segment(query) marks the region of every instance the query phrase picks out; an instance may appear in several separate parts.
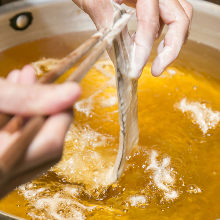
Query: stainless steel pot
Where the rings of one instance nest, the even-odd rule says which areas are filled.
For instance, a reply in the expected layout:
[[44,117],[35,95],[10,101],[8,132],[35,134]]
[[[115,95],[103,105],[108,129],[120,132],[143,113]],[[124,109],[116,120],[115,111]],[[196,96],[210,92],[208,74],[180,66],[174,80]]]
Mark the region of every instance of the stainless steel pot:
[[[94,30],[95,28],[88,16],[81,11],[69,0],[22,0],[17,2],[11,3],[1,7],[0,10],[0,51],[24,42],[36,40],[37,39],[70,32]],[[194,17],[189,38],[190,39],[218,49],[220,49],[220,34],[219,36],[220,28],[220,6],[199,0],[190,0],[194,8]],[[15,30],[14,27],[10,26],[10,20],[15,17],[24,12],[29,12],[32,14],[33,20],[30,26],[28,26],[24,31]],[[135,22],[133,21],[130,25],[130,29],[135,29]]]
[[[12,3],[0,7],[0,52],[6,49],[25,42],[61,34],[74,32],[91,31],[95,30],[95,27],[87,15],[81,11],[69,0],[23,0]],[[190,0],[194,8],[194,17],[191,28],[189,39],[212,47],[220,50],[220,5],[217,5],[199,0]],[[18,218],[10,216],[5,213],[0,213],[0,219],[18,219]],[[134,18],[129,25],[131,30],[134,30],[136,25]]]

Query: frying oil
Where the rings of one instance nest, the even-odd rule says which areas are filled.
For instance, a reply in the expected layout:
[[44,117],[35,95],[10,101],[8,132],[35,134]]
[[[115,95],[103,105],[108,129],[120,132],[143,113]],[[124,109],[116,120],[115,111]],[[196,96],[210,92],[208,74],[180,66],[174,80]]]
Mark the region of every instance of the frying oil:
[[[140,137],[139,143],[127,159],[127,167],[118,182],[108,187],[103,187],[103,180],[114,163],[117,153],[119,138],[119,131],[117,97],[115,85],[114,69],[110,60],[105,56],[95,64],[81,83],[83,93],[81,98],[74,106],[74,121],[65,139],[64,154],[61,162],[40,178],[18,188],[0,202],[0,210],[29,219],[173,219],[216,219],[220,217],[219,207],[220,203],[219,177],[220,167],[220,97],[219,66],[218,59],[220,52],[210,48],[192,42],[188,42],[177,62],[167,69],[161,77],[156,78],[151,76],[150,69],[150,61],[145,68],[139,81],[138,92],[139,101],[138,110]],[[75,33],[41,40],[21,45],[0,53],[0,68],[4,77],[11,69],[21,68],[24,64],[47,58],[59,59],[77,46],[80,42],[88,37],[88,33]],[[58,82],[62,82],[74,69],[65,74]]]

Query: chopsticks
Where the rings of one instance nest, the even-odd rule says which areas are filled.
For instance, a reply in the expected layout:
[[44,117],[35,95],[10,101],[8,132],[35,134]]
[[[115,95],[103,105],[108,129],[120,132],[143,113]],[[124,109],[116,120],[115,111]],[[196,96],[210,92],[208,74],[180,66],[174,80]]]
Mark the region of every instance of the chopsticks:
[[[111,29],[105,29],[95,34],[83,44],[75,50],[61,60],[57,67],[52,70],[43,76],[37,83],[51,83],[53,82],[69,69],[78,61],[91,50],[89,54],[85,59],[78,67],[69,77],[66,81],[71,81],[80,82],[92,66],[103,53],[106,48],[110,47],[115,38],[116,38],[125,27],[133,14],[133,11],[127,11],[122,13],[120,12],[121,16],[115,23]],[[19,135],[1,156],[0,159],[0,177],[5,174],[13,168],[22,157],[25,154],[26,150],[47,119],[47,116],[37,116],[33,117],[28,120],[20,116],[15,116],[8,122],[11,116],[0,114],[0,125],[4,125],[2,130],[8,132],[13,133],[19,130]]]
[[[57,66],[52,70],[43,76],[39,79],[38,83],[51,83],[61,76],[64,73],[69,69],[82,57],[93,47],[97,44],[100,39],[101,39],[107,34],[108,30],[100,30],[102,31],[96,33],[92,36],[75,50],[62,59],[58,66]],[[23,123],[22,117],[17,116],[13,118],[10,122],[8,121],[12,118],[11,117],[10,115],[0,113],[0,128],[2,128],[6,131],[12,133],[19,129],[23,124],[22,121]]]

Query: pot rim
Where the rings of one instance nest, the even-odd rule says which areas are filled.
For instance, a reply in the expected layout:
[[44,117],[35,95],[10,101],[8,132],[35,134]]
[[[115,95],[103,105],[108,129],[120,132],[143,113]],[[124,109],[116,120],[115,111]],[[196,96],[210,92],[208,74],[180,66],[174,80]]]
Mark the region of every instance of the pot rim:
[[[27,0],[22,0],[20,1],[12,2],[7,4],[0,7],[0,16],[10,12],[14,12],[15,10],[24,9],[24,8],[33,6],[41,4],[42,5],[50,3],[54,3],[66,1],[67,2],[68,0]],[[214,15],[218,17],[220,17],[220,5],[209,2],[202,0],[187,0],[194,6],[192,7],[208,14]]]
[[[45,37],[50,37],[54,35],[59,35],[65,33],[87,31],[87,30],[91,31],[95,30],[94,24],[88,16],[69,0],[21,0],[7,4],[0,7],[0,19],[3,23],[0,22],[0,28],[7,31],[2,33],[2,37],[3,41],[0,42],[0,51],[10,48],[24,42],[36,40]],[[219,33],[220,31],[220,26],[218,25],[220,21],[220,5],[219,5],[201,0],[188,0],[192,5],[194,9],[194,18],[191,25],[191,30],[188,39],[201,43],[216,49],[220,50],[220,43],[219,45],[220,37]],[[29,28],[26,30],[24,35],[23,32],[16,32],[10,27],[8,22],[10,18],[23,11],[29,11],[34,13],[34,21]],[[136,26],[136,22],[133,18],[129,25],[130,29],[134,30]],[[52,8],[56,9],[57,16],[53,13],[48,13],[47,9]],[[67,11],[64,13],[61,8],[57,7],[57,5],[61,7],[67,7]],[[64,16],[67,14],[71,16],[64,17],[59,19],[60,16]],[[38,20],[42,13],[43,20]],[[74,18],[72,15],[73,10],[76,14]],[[82,19],[83,23],[78,23],[79,19]],[[71,22],[76,22],[76,25],[71,25]],[[50,25],[54,23],[55,21],[57,25]],[[68,7],[72,5],[74,7]],[[49,17],[52,16],[52,19]]]

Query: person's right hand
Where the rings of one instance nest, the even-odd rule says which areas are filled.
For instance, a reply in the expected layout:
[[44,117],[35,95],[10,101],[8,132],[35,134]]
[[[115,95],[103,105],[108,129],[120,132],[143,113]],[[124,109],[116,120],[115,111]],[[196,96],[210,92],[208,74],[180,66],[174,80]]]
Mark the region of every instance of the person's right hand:
[[[21,70],[14,70],[10,72],[6,80],[4,79],[0,79],[0,112],[4,113],[29,117],[37,115],[48,115],[50,116],[35,138],[28,148],[25,155],[16,166],[16,168],[6,174],[7,178],[0,187],[0,197],[4,196],[15,187],[25,182],[30,180],[49,168],[52,164],[46,162],[57,161],[62,157],[63,144],[66,132],[68,129],[72,121],[72,111],[69,110],[81,94],[80,87],[75,83],[66,83],[59,85],[45,85],[35,84],[36,78],[34,69],[30,66],[26,66]],[[10,145],[19,135],[19,131],[12,134],[6,131],[0,130],[0,141],[1,145],[0,150],[0,166],[1,164],[1,159]],[[4,179],[4,174],[0,176]],[[37,167],[39,168],[37,170],[33,169]]]
[[[131,77],[138,78],[141,74],[142,70],[149,58],[154,41],[158,38],[163,28],[164,24],[168,26],[168,30],[158,48],[158,53],[152,65],[151,71],[154,76],[159,76],[165,69],[169,65],[176,59],[183,45],[187,38],[192,17],[193,10],[191,4],[186,1],[188,0],[113,0],[120,4],[124,3],[135,8],[136,8],[137,20],[137,28],[136,33],[133,38],[133,49],[134,53],[133,66],[133,72],[131,73]],[[81,9],[88,13],[98,29],[109,27],[111,27],[113,23],[113,17],[114,11],[112,5],[111,0],[73,0]]]

